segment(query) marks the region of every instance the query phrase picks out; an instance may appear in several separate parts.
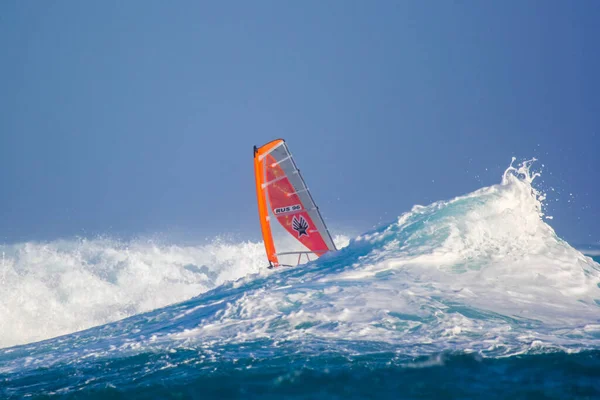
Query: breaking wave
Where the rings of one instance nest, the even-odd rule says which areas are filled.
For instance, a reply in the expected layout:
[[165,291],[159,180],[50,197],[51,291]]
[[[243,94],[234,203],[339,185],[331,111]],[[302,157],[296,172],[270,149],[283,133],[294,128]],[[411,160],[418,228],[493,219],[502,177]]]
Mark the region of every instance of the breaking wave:
[[516,168],[511,165],[504,174],[501,183],[449,201],[437,202],[426,207],[418,206],[399,217],[396,222],[356,238],[343,250],[299,269],[279,274],[259,286],[249,285],[242,295],[229,296],[227,286],[217,291],[224,300],[218,311],[198,319],[198,327],[171,335],[186,340],[211,338],[218,341],[259,339],[286,340],[313,338],[379,342],[401,346],[405,354],[419,355],[451,349],[486,352],[490,355],[508,355],[546,347],[569,349],[580,349],[597,344],[600,331],[600,266],[559,238],[543,218],[542,205],[543,195],[531,186],[537,174],[530,172],[531,160]]

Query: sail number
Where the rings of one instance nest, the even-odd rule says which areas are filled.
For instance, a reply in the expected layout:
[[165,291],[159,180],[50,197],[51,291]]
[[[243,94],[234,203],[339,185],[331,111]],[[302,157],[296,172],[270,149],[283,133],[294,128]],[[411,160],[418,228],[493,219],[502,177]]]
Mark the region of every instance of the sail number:
[[302,209],[302,207],[299,203],[295,205],[277,208],[276,207],[273,211],[275,215],[279,214],[292,212],[297,211]]

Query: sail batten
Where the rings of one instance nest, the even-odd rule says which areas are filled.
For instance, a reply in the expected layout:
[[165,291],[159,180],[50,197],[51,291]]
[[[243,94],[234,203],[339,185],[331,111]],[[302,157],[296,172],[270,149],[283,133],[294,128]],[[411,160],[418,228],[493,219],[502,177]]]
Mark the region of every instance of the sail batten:
[[255,177],[261,230],[269,262],[273,265],[291,264],[280,259],[288,255],[306,254],[306,258],[310,260],[310,254],[314,254],[315,258],[337,249],[310,192],[286,144],[282,139],[278,139],[259,147],[255,147],[254,156]]

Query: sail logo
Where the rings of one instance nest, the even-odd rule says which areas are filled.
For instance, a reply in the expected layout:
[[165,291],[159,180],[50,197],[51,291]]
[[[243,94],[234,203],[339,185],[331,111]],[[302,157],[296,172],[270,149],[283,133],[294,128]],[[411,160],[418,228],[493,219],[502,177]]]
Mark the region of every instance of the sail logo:
[[302,209],[302,207],[299,203],[295,205],[277,208],[276,207],[273,211],[275,215],[297,211]]
[[292,227],[298,234],[298,238],[299,238],[304,235],[309,236],[307,232],[309,225],[307,221],[301,216],[297,219],[294,215],[292,222]]

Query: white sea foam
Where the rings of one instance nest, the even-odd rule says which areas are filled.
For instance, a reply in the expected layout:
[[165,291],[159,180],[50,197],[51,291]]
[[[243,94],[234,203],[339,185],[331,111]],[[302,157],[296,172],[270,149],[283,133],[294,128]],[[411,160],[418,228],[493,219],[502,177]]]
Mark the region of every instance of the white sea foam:
[[589,256],[600,256],[600,248],[595,248],[585,247],[578,250],[582,251],[581,252]]
[[0,319],[2,326],[0,333],[0,347],[30,342],[68,333],[113,321],[190,298],[223,283],[260,270],[264,265],[264,246],[260,243],[230,243],[218,240],[206,245],[194,246],[163,245],[147,241],[120,242],[108,239],[82,240],[29,243],[0,246]]
[[[100,325],[189,299],[226,282],[251,274],[266,273],[266,260],[263,242],[238,242],[217,238],[208,244],[180,246],[149,240],[119,241],[106,238],[62,240],[48,242],[31,242],[0,246],[0,348],[49,338]],[[341,248],[349,242],[347,236],[337,235],[334,240]]]

